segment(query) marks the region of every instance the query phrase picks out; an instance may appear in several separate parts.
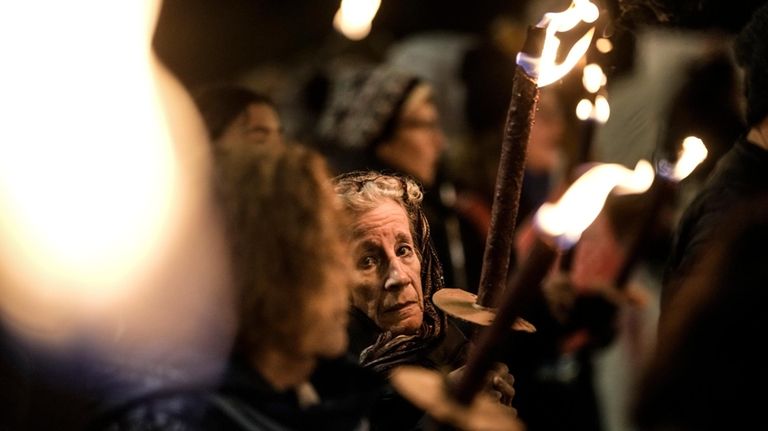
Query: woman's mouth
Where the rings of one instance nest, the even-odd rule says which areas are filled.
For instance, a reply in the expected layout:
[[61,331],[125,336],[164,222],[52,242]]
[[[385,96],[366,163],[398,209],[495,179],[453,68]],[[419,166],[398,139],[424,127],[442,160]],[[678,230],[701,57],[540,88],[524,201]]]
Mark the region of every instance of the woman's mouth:
[[407,302],[398,303],[391,306],[385,308],[385,313],[401,313],[408,310],[412,307],[417,307],[417,301],[405,301]]

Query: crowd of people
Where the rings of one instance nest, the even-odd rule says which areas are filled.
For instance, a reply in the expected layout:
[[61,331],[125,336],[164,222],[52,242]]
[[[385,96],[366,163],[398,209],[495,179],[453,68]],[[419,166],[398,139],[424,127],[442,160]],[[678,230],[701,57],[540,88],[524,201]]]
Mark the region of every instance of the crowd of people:
[[[203,382],[176,379],[116,398],[98,382],[104,371],[95,351],[59,353],[30,344],[0,314],[0,430],[46,429],[129,430],[428,430],[442,425],[401,393],[389,379],[399,366],[417,366],[442,374],[448,395],[461,378],[480,328],[449,314],[431,302],[438,290],[457,287],[477,294],[493,197],[487,179],[496,167],[492,162],[476,164],[483,171],[459,176],[446,153],[456,137],[448,136],[439,112],[440,89],[427,78],[392,64],[355,63],[325,70],[311,84],[323,96],[308,127],[313,136],[297,139],[275,98],[243,85],[230,83],[205,86],[191,92],[207,131],[212,169],[208,183],[215,208],[211,222],[220,228],[228,291],[225,313],[235,323],[220,344],[227,346],[214,377]],[[710,122],[720,114],[708,112],[698,125],[719,137],[717,156],[703,167],[708,177],[676,222],[677,200],[652,209],[648,196],[613,196],[570,254],[560,255],[523,315],[537,330],[514,332],[483,383],[483,391],[497,403],[511,430],[552,431],[565,430],[612,431],[617,424],[605,419],[606,395],[596,381],[601,350],[626,343],[634,356],[616,397],[629,399],[621,408],[631,430],[743,429],[761,423],[768,373],[759,353],[759,334],[768,327],[761,300],[768,277],[764,264],[768,227],[768,41],[768,3],[757,10],[734,42],[735,59],[743,73],[746,122],[742,124],[724,95],[721,127]],[[532,215],[541,204],[556,197],[584,167],[565,173],[573,126],[567,121],[568,92],[545,88],[531,136],[509,279],[529,251]],[[506,106],[494,106],[483,82],[493,75],[475,67],[488,55],[498,67],[514,66],[502,51],[484,45],[469,52],[462,70],[467,92],[467,123],[462,154],[500,138]],[[667,148],[697,121],[696,112],[671,108],[669,134],[658,146]],[[639,333],[638,313],[658,300],[660,313],[652,348]],[[719,51],[708,70],[730,79],[728,57]],[[683,105],[697,95],[691,81],[672,103]],[[738,97],[733,82],[723,83],[727,95]],[[511,93],[511,81],[493,87]]]

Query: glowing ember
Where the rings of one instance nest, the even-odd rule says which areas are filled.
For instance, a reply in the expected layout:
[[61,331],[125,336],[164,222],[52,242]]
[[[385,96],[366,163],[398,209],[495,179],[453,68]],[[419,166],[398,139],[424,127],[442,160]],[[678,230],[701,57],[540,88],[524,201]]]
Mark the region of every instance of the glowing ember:
[[381,0],[342,0],[340,7],[335,16],[333,23],[335,28],[347,38],[353,40],[361,40],[368,36],[370,32],[372,22],[380,6]]
[[613,49],[613,45],[612,43],[609,39],[605,38],[600,38],[596,40],[596,47],[598,51],[604,54],[606,54],[612,51]]
[[594,167],[576,180],[556,204],[546,203],[535,214],[535,222],[538,229],[543,233],[554,239],[558,246],[562,249],[567,249],[577,242],[583,232],[594,220],[600,212],[608,195],[615,189],[617,193],[629,194],[636,193],[641,193],[647,190],[653,182],[654,174],[652,166],[649,162],[642,160],[636,165],[634,171],[617,164],[601,164]]
[[607,82],[607,78],[603,72],[602,68],[597,64],[592,63],[584,67],[583,72],[582,82],[586,90],[591,93],[597,93]]
[[595,99],[595,103],[593,106],[592,102],[587,99],[583,99],[577,104],[576,111],[577,118],[583,121],[590,119],[595,120],[603,125],[609,119],[610,113],[610,107],[606,98],[601,95],[597,95]]
[[566,11],[558,13],[547,13],[536,26],[547,30],[541,57],[537,59],[526,58],[522,55],[518,54],[518,63],[525,68],[529,76],[536,77],[539,88],[548,85],[560,79],[573,68],[588,49],[594,34],[594,28],[592,28],[574,44],[562,63],[557,63],[556,59],[560,43],[557,33],[570,31],[581,22],[592,23],[596,21],[599,16],[599,11],[596,5],[587,0],[574,0]]
[[601,95],[597,95],[595,101],[595,105],[594,114],[595,118],[598,122],[603,123],[607,122],[610,116],[610,107],[608,102],[606,98]]
[[581,99],[577,105],[576,110],[576,115],[580,120],[585,121],[589,119],[592,115],[593,110],[593,106],[590,100],[586,99]]

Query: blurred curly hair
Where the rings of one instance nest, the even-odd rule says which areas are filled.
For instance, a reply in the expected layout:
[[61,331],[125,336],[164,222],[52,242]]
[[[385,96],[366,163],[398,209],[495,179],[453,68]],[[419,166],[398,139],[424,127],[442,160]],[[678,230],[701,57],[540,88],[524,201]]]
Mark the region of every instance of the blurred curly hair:
[[349,288],[350,255],[347,240],[345,216],[331,186],[329,171],[323,158],[312,150],[297,146],[248,148],[223,155],[218,159],[216,188],[227,231],[237,295],[240,328],[237,346],[253,353],[267,346],[289,349],[299,333],[311,323],[302,318],[308,300],[330,284],[343,284],[335,288]]

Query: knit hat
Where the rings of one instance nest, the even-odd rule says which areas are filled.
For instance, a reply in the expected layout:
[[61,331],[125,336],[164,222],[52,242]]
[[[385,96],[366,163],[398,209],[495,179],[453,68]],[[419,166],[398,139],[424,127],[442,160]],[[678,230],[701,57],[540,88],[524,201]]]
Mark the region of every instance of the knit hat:
[[372,68],[345,70],[336,73],[332,82],[325,108],[319,119],[318,135],[321,140],[342,149],[370,150],[375,144],[385,139],[392,133],[399,112],[408,96],[420,81],[417,76],[386,66]]
[[753,15],[749,22],[740,33],[736,39],[734,48],[737,61],[745,70],[745,89],[747,101],[747,122],[749,126],[754,126],[763,120],[768,114],[768,3],[764,3]]

